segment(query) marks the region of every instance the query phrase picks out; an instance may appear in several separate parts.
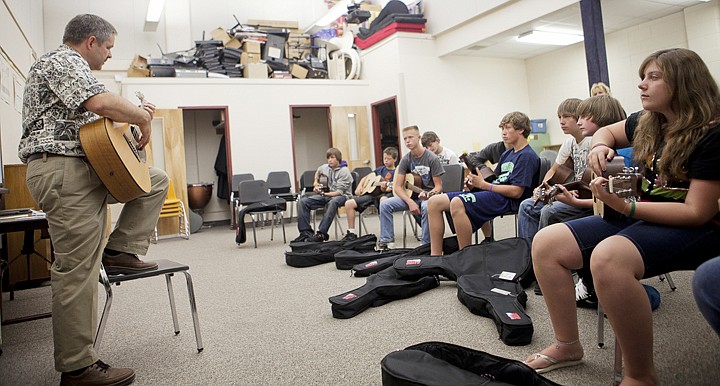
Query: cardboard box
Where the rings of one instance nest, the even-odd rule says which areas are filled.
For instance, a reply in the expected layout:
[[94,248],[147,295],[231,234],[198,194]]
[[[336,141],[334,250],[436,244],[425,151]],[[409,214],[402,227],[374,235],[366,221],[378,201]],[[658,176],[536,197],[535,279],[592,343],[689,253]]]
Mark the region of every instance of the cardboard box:
[[244,65],[255,63],[260,63],[261,59],[261,55],[258,53],[254,53],[242,52],[240,58],[240,62],[243,66]]
[[226,45],[225,43],[225,47],[228,48],[240,49],[242,45],[238,39],[236,38],[232,38]]
[[261,54],[261,43],[257,41],[247,41],[247,40],[242,42],[242,48],[244,52]]
[[305,79],[307,77],[308,73],[308,69],[305,68],[297,64],[293,64],[291,67],[290,72],[293,77],[301,79]]
[[264,63],[252,63],[244,66],[243,71],[243,77],[245,78],[268,79],[268,66]]
[[290,35],[286,44],[286,57],[290,59],[303,59],[312,54],[312,40],[310,35],[300,34],[290,34]]
[[136,55],[131,63],[127,73],[129,77],[150,77],[150,71],[148,67],[147,59],[144,56]]
[[214,41],[215,40],[219,40],[223,42],[223,45],[225,45],[232,40],[232,37],[222,28],[219,27],[212,31],[211,30],[211,35]]

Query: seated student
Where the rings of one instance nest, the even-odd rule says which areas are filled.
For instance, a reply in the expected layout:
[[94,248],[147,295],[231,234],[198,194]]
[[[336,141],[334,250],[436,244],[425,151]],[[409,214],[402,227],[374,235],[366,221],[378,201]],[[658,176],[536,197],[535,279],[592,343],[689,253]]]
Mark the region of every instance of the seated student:
[[[571,135],[563,143],[554,164],[544,177],[542,181],[547,181],[552,178],[569,157],[573,161],[575,181],[581,180],[587,166],[589,147],[592,136],[599,128],[626,119],[623,108],[615,98],[605,95],[587,98],[583,102],[575,98],[564,100],[558,108],[558,116],[561,128],[565,134]],[[578,199],[576,192],[568,191],[560,184],[557,194],[549,205],[543,205],[542,201],[535,203],[535,197],[528,198],[521,203],[518,215],[518,236],[527,240],[530,244],[538,230],[548,225],[549,217],[554,214],[561,213],[567,217],[592,215],[593,199]],[[538,194],[539,186],[535,192],[534,197]]]
[[[404,143],[410,151],[403,156],[396,170],[393,187],[395,197],[389,198],[381,202],[379,210],[380,224],[380,237],[378,241],[378,250],[388,249],[388,244],[394,241],[394,233],[393,212],[408,210],[420,222],[423,234],[421,239],[424,244],[429,243],[429,233],[427,229],[427,199],[433,195],[442,192],[442,185],[441,176],[445,171],[437,156],[420,145],[420,132],[417,126],[409,126],[402,130]],[[420,178],[423,191],[414,198],[405,192],[405,183],[409,174],[413,179]]]
[[[347,218],[348,230],[343,240],[354,240],[358,238],[355,232],[355,210],[362,212],[370,206],[374,204],[378,209],[381,202],[392,196],[392,185],[398,153],[397,149],[393,147],[388,147],[383,150],[383,166],[377,168],[374,172],[367,175],[361,179],[354,193],[356,197],[345,202],[345,207]],[[376,195],[367,194],[361,195],[367,178],[379,176],[383,179],[379,184],[380,194]]]
[[444,147],[440,144],[440,139],[435,132],[431,131],[426,131],[421,138],[421,142],[422,146],[431,151],[438,157],[443,165],[455,164],[459,164],[459,159],[456,153],[448,148]]
[[[333,221],[339,207],[343,206],[346,200],[351,196],[351,192],[353,179],[346,162],[342,160],[342,154],[338,148],[329,148],[326,153],[328,163],[319,166],[314,176],[313,191],[318,194],[298,198],[298,225],[299,235],[293,242],[308,241],[320,242],[329,240],[328,230]],[[327,205],[326,210],[315,234],[312,233],[312,228],[310,224],[310,210],[322,208]],[[318,182],[321,176],[327,177],[327,186],[323,186]]]
[[[474,168],[492,167],[493,171],[503,153],[511,147],[506,143],[500,140],[499,142],[493,143],[486,146],[481,150],[476,152],[472,152],[468,154],[466,163],[468,168]],[[489,242],[493,241],[491,235],[491,225],[489,221],[483,224],[480,228],[484,236],[484,239],[481,243]],[[487,166],[486,163],[489,163],[494,166]]]
[[[553,328],[555,341],[538,353],[528,357],[525,363],[540,373],[581,363],[584,353],[580,340],[571,272],[589,265],[599,300],[611,324],[623,353],[625,385],[656,385],[660,382],[653,363],[653,324],[650,303],[640,279],[678,270],[691,270],[720,254],[720,232],[718,206],[720,189],[720,91],[707,66],[695,52],[681,48],[658,50],[643,61],[639,70],[641,80],[639,86],[643,112],[633,114],[625,121],[602,128],[594,134],[588,163],[599,175],[606,166],[605,162],[615,156],[614,149],[633,145],[636,162],[649,183],[643,188],[640,201],[630,202],[608,191],[609,181],[601,177],[595,178],[590,185],[594,195],[606,206],[623,216],[607,218],[592,216],[549,226],[539,231],[532,244],[532,255],[535,274],[542,288]],[[664,350],[659,355],[673,355]]]
[[512,112],[505,115],[499,125],[502,131],[503,141],[512,147],[501,156],[495,173],[498,177],[490,184],[481,177],[471,174],[467,176],[466,183],[467,188],[477,187],[483,190],[476,192],[453,192],[431,197],[428,203],[428,216],[430,228],[431,255],[441,256],[445,226],[444,212],[450,210],[460,249],[471,243],[472,233],[484,223],[501,214],[517,210],[521,201],[531,195],[533,185],[537,182],[540,161],[536,153],[528,144],[527,138],[530,133],[530,119],[522,112]]

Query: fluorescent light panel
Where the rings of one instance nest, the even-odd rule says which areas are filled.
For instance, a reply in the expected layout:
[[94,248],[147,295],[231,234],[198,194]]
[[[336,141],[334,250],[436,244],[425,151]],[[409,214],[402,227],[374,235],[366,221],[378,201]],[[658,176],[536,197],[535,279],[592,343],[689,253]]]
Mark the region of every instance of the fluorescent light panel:
[[150,0],[146,16],[146,21],[155,23],[159,22],[164,6],[165,0]]
[[579,34],[555,32],[533,30],[519,35],[516,39],[521,42],[535,44],[554,45],[565,46],[583,41],[583,36]]

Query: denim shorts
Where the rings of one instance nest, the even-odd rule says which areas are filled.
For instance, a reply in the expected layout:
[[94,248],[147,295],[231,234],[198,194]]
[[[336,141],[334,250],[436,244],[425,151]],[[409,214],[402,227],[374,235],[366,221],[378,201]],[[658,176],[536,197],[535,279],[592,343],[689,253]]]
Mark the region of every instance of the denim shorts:
[[695,270],[700,264],[720,254],[720,226],[711,221],[699,227],[691,228],[685,228],[662,225],[642,221],[623,218],[619,220],[609,221],[597,216],[592,216],[570,221],[565,223],[571,230],[581,250],[583,258],[583,271],[588,271],[591,254],[596,245],[606,238],[615,235],[621,235],[634,243],[641,255],[644,262],[645,272],[644,277],[650,277],[673,271],[684,270]]

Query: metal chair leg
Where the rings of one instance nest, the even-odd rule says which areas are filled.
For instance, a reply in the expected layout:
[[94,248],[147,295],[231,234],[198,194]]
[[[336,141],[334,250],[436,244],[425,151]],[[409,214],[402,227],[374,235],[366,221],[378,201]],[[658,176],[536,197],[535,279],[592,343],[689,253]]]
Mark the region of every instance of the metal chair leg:
[[180,332],[176,308],[174,297],[174,292],[173,290],[171,278],[174,274],[167,274],[163,276],[165,276],[171,311],[172,316],[175,335],[178,335]]
[[101,262],[100,271],[100,280],[104,287],[106,292],[106,300],[96,334],[95,341],[93,347],[97,352],[100,345],[104,334],[104,330],[108,319],[112,302],[112,291],[111,284],[104,268]]
[[194,287],[192,281],[192,277],[188,271],[183,271],[186,278],[189,299],[193,321],[195,335],[198,353],[204,349],[201,336],[196,300],[195,301]]

